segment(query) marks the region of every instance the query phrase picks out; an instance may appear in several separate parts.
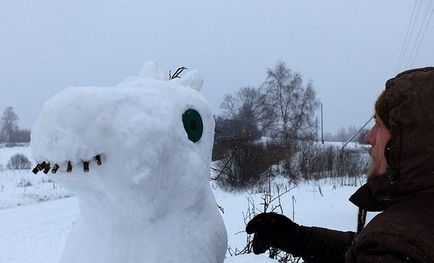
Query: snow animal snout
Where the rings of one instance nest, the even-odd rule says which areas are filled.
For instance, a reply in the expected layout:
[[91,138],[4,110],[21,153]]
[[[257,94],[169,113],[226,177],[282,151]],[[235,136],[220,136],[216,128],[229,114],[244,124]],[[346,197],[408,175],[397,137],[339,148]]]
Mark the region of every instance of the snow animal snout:
[[[34,168],[32,171],[35,175],[39,172],[42,171],[47,175],[50,170],[51,169],[52,174],[56,174],[60,167],[56,162],[52,167],[50,163],[50,162],[43,161],[42,163],[38,163]],[[98,166],[102,165],[102,162],[101,155],[97,155],[90,161],[82,161],[82,167],[84,172],[89,172],[89,164],[91,161],[95,161],[95,162]],[[72,173],[73,166],[71,161],[67,161],[66,168],[66,172],[70,173],[71,171]],[[74,166],[80,165],[77,162]]]

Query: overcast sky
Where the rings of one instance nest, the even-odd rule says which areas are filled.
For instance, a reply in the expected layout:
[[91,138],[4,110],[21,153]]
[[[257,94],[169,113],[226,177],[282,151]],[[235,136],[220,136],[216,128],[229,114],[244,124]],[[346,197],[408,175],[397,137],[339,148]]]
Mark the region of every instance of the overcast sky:
[[[412,32],[412,41],[423,36],[422,20],[430,15],[432,0],[419,0],[416,5],[414,0],[366,0],[362,1],[332,0],[264,0],[258,1],[230,0],[184,1],[104,0],[0,0],[0,112],[8,106],[13,106],[20,118],[19,127],[31,128],[45,101],[54,94],[69,86],[108,86],[116,85],[127,76],[136,74],[145,60],[154,60],[166,71],[182,66],[198,69],[205,81],[203,91],[213,110],[217,115],[224,95],[246,86],[258,86],[265,80],[267,68],[271,68],[280,60],[293,70],[302,74],[304,78],[313,82],[318,97],[324,106],[325,131],[334,133],[339,127],[360,126],[371,116],[373,102],[384,87],[384,82],[404,68],[434,65],[434,21],[429,26],[414,62],[410,63],[418,45],[410,41],[401,63],[398,63],[406,33]],[[416,6],[413,16],[418,18],[413,27],[409,27],[413,6]]]

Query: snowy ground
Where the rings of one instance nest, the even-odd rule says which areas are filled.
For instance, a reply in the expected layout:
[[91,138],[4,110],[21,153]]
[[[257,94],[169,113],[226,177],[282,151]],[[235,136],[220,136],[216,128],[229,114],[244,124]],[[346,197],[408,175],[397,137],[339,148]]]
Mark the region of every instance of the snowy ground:
[[79,210],[76,198],[63,198],[65,199],[54,200],[26,206],[0,210],[0,263],[14,262],[19,263],[35,262],[46,263],[59,261],[66,238],[73,221]]
[[30,148],[26,145],[18,147],[5,147],[0,144],[0,209],[38,203],[42,201],[51,200],[71,196],[71,194],[58,185],[42,173],[36,176],[28,170],[9,170],[6,168],[10,157],[18,153],[24,154],[30,161]]
[[[292,189],[281,197],[281,202],[284,214],[299,224],[307,226],[315,226],[328,228],[345,231],[355,231],[357,222],[357,215],[358,209],[347,200],[358,186],[342,186],[340,181],[331,181],[326,180],[318,182],[303,183]],[[225,208],[223,216],[226,226],[228,234],[228,246],[234,250],[236,249],[240,250],[245,246],[247,237],[244,231],[245,224],[243,218],[243,213],[246,214],[249,199],[253,198],[256,206],[256,211],[259,212],[264,207],[260,205],[262,201],[260,194],[252,195],[245,193],[236,194],[226,193],[220,190],[215,190],[215,195],[218,203]],[[375,214],[368,214],[368,222]],[[257,261],[260,262],[268,262],[266,261]]]
[[[71,195],[48,180],[41,173],[35,176],[29,171],[11,171],[3,169],[0,173],[0,185],[2,189],[0,196],[0,263],[25,263],[29,262],[42,263],[57,263],[60,258],[69,230],[79,210],[78,203],[76,197],[62,198]],[[358,186],[342,186],[340,181],[323,181],[300,184],[282,196],[281,201],[284,213],[290,218],[294,218],[297,223],[309,226],[319,226],[342,230],[354,230],[356,226],[357,209],[348,200],[349,196],[356,190]],[[244,230],[243,213],[247,212],[249,199],[254,202],[258,213],[261,209],[261,194],[240,193],[236,194],[225,192],[212,185],[217,202],[224,210],[223,216],[228,234],[228,244],[233,250],[244,248],[246,241],[246,234]],[[272,262],[265,255],[258,256],[251,255],[242,257],[230,257],[227,261],[232,263],[251,262]],[[10,156],[17,151],[29,154],[27,147],[13,149],[0,148],[0,162],[5,168],[5,156]],[[23,180],[31,184],[24,187],[19,185]]]

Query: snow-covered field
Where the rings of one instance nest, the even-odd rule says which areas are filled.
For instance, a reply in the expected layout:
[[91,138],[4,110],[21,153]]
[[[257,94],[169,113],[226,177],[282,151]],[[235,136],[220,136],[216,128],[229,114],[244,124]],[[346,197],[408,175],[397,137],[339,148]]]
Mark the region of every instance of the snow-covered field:
[[42,201],[56,199],[71,196],[71,194],[47,177],[42,174],[36,176],[29,170],[10,170],[6,169],[10,157],[19,153],[25,155],[30,161],[30,147],[27,145],[16,147],[5,147],[0,144],[0,209],[38,203]]
[[[0,239],[0,263],[25,263],[29,262],[54,263],[59,261],[70,228],[79,212],[77,197],[61,198],[71,195],[40,173],[36,176],[32,174],[30,170],[14,171],[3,169],[0,173]],[[357,209],[348,200],[349,196],[356,190],[358,186],[342,186],[340,181],[322,181],[301,184],[297,186],[288,186],[291,190],[282,196],[281,201],[284,213],[289,217],[294,218],[297,223],[309,226],[318,226],[343,230],[354,230],[356,226]],[[244,230],[244,220],[243,216],[247,211],[249,204],[253,201],[258,212],[262,209],[261,202],[261,194],[237,193],[226,193],[211,183],[218,204],[225,210],[222,214],[228,234],[228,244],[232,250],[244,248],[246,241],[246,234]],[[29,147],[0,148],[0,163],[4,167],[9,157],[18,151],[29,156]],[[227,262],[271,262],[265,255],[258,256],[232,257],[228,256]],[[30,183],[26,186],[19,184],[24,181]]]

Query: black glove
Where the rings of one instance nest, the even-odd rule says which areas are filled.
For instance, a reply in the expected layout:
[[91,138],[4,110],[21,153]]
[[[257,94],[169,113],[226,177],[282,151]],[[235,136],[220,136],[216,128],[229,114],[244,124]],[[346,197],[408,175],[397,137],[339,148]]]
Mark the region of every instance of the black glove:
[[263,253],[271,247],[280,249],[293,254],[298,254],[301,246],[302,227],[292,221],[288,218],[282,215],[274,213],[263,213],[254,217],[246,226],[246,232],[249,234],[255,234],[252,243],[254,253],[259,254]]

